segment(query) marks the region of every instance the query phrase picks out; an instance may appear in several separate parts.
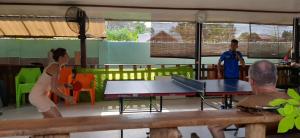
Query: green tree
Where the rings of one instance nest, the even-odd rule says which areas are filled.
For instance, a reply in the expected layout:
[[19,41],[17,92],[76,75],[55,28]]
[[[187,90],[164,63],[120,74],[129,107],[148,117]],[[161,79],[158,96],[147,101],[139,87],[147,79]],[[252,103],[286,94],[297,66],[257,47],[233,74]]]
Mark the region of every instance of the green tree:
[[283,31],[282,35],[280,36],[286,41],[292,41],[293,37],[293,36],[292,32],[287,31]]
[[137,38],[134,33],[130,31],[130,30],[126,28],[121,28],[123,29],[117,29],[107,30],[107,40],[116,41],[136,41],[137,39]]
[[126,24],[126,26],[118,25],[121,27],[116,26],[108,28],[107,31],[107,40],[114,41],[137,41],[138,37],[138,34],[142,34],[148,31],[144,23],[138,22],[136,23],[134,23],[131,25],[130,26]]
[[139,22],[135,24],[135,32],[138,34],[142,34],[146,32],[146,27],[144,23],[141,23]]

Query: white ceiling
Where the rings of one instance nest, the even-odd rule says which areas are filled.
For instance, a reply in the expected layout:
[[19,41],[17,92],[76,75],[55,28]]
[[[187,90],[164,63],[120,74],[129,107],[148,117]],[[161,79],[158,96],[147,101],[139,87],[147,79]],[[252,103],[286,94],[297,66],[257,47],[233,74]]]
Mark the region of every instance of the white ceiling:
[[300,17],[300,0],[70,0],[72,1],[59,0],[0,0],[0,15],[19,15],[50,16],[63,16],[67,8],[72,5],[80,7],[86,11],[89,17],[119,20],[139,20],[162,21],[195,21],[199,15],[205,22],[237,22],[271,24],[292,24],[292,19],[295,17]]

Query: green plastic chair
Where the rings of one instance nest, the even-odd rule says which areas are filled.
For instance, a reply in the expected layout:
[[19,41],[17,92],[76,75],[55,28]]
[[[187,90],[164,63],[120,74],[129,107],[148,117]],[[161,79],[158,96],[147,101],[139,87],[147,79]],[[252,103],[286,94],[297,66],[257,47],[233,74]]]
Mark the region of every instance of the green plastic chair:
[[25,104],[25,94],[30,92],[32,88],[38,79],[41,74],[40,68],[21,68],[20,72],[18,74],[15,78],[16,92],[16,106],[17,108],[20,107],[21,100],[22,98],[22,103]]

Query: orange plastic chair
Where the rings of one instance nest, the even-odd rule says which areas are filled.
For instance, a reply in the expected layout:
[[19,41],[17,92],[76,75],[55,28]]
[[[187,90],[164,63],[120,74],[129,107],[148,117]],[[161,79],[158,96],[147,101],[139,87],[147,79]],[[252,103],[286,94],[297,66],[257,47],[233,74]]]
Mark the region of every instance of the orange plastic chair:
[[85,73],[78,73],[78,75],[77,73],[74,81],[79,81],[82,85],[82,89],[78,91],[73,91],[73,93],[74,99],[76,103],[79,101],[79,96],[80,92],[86,91],[84,92],[89,92],[91,100],[91,102],[92,106],[95,102],[95,91],[96,85],[95,78],[93,74]]
[[[59,83],[63,85],[67,83],[70,84],[72,81],[72,68],[70,67],[64,67],[60,70]],[[50,92],[49,91],[48,95],[51,99],[51,96],[55,104],[56,103],[57,105],[58,101],[58,96],[57,96],[54,94]],[[63,88],[62,90],[65,95],[70,96],[70,89],[68,88]],[[68,104],[67,100],[66,102],[65,100],[65,104]]]

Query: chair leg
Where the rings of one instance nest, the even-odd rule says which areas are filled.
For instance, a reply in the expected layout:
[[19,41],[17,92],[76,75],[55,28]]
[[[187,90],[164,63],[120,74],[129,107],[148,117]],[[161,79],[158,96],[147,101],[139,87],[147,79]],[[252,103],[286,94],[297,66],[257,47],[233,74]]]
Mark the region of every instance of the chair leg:
[[94,105],[95,101],[95,91],[91,90],[90,91],[91,104]]
[[76,104],[77,104],[79,100],[79,92],[81,91],[75,91],[73,92],[73,96],[75,103]]
[[17,93],[16,96],[16,107],[19,108],[20,106],[20,104],[21,98],[19,93]]
[[[70,96],[70,90],[65,90],[65,95]],[[65,100],[65,105],[69,105],[68,101]]]
[[21,94],[22,102],[23,105],[26,103],[25,98],[26,97],[25,93],[23,94]]

